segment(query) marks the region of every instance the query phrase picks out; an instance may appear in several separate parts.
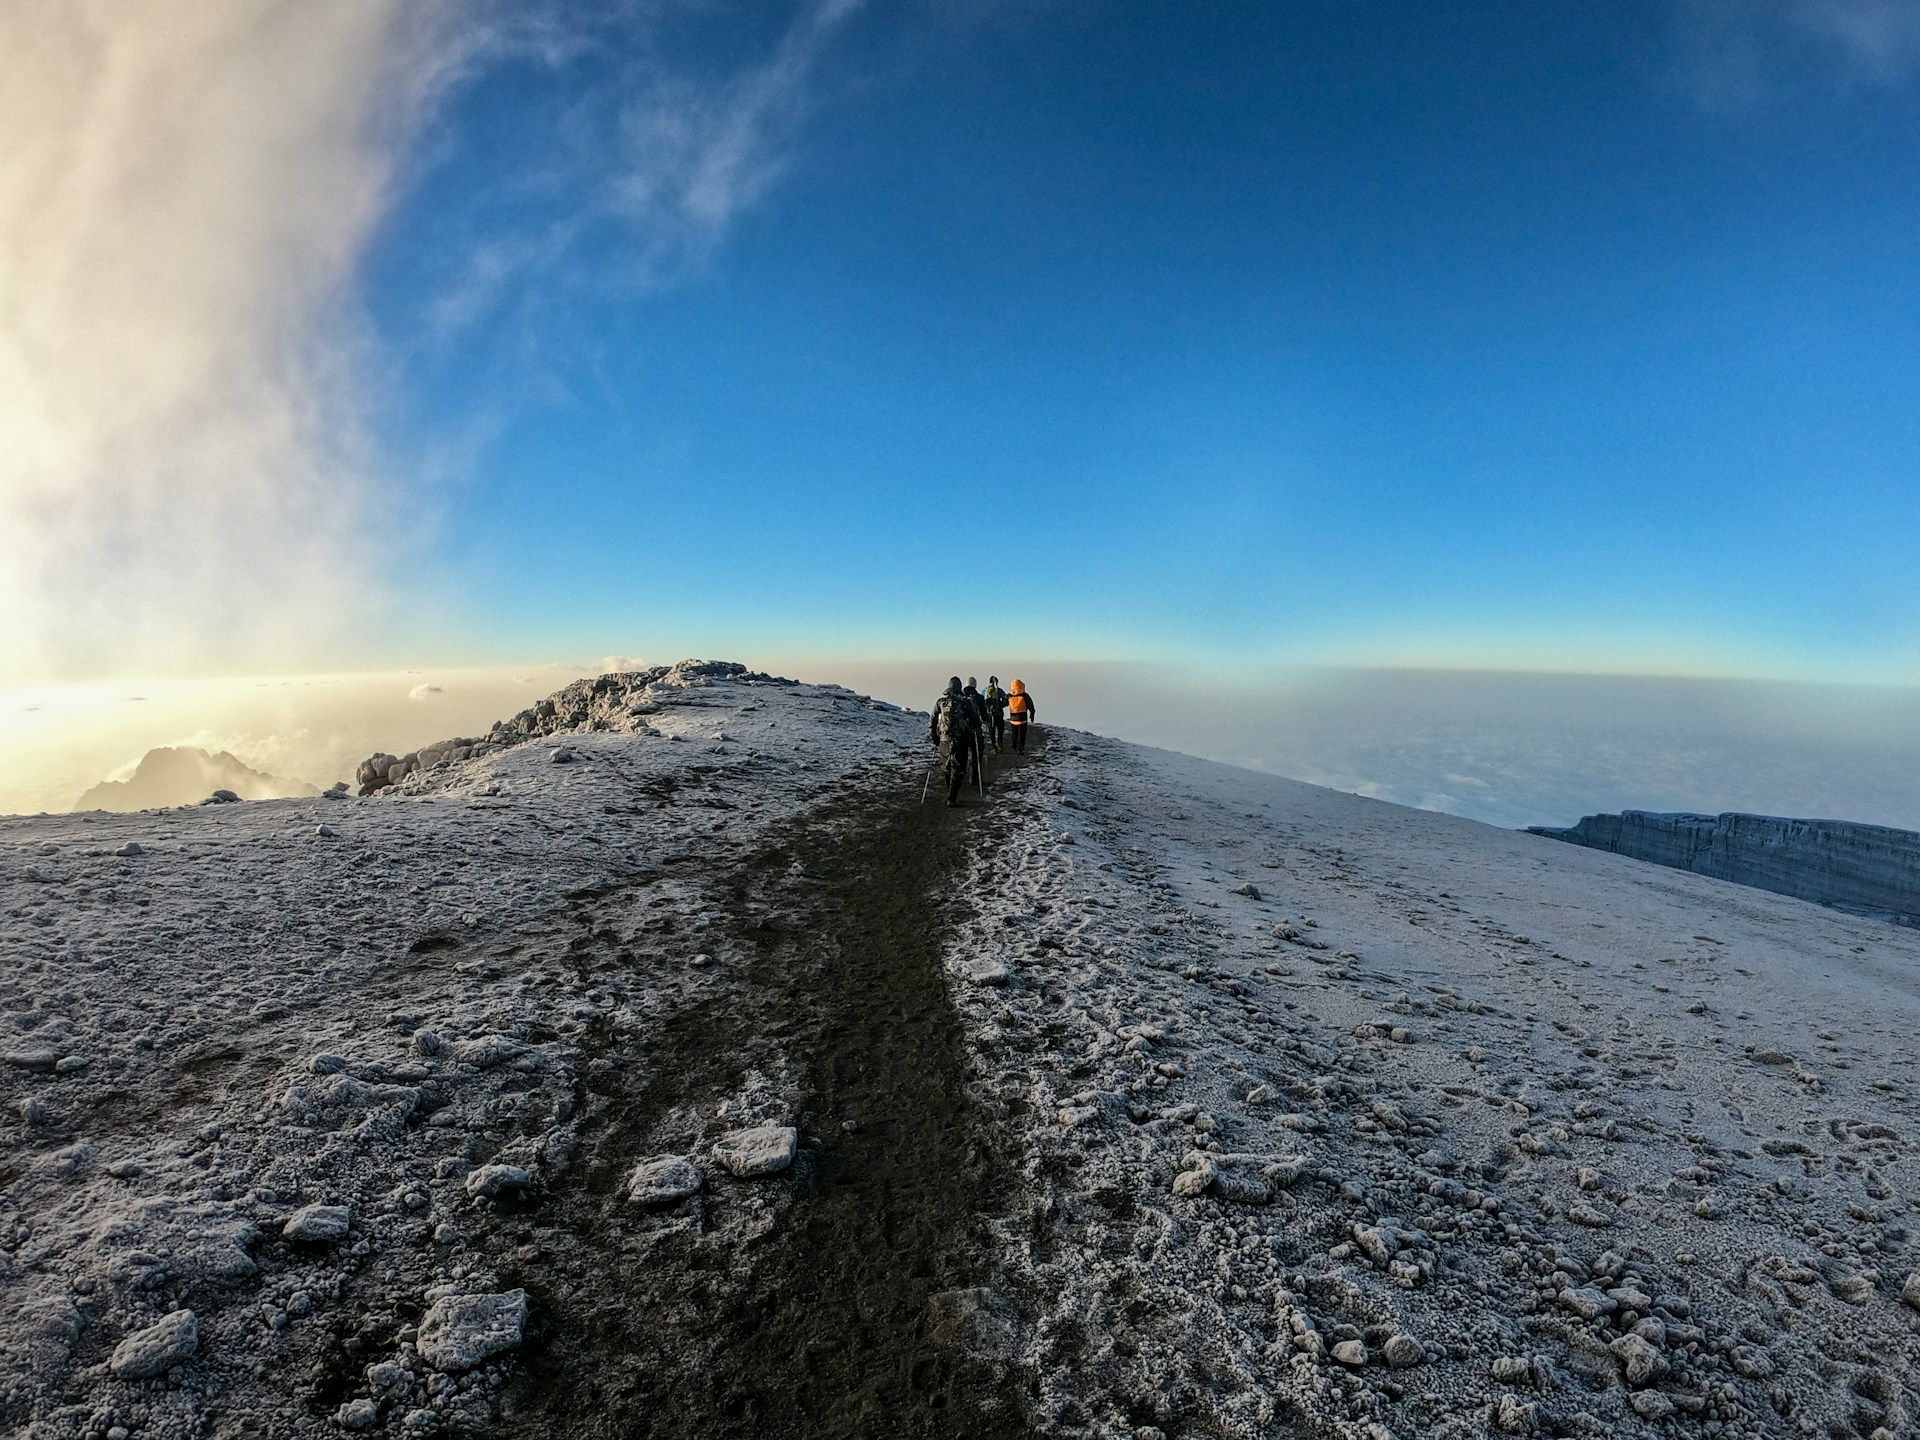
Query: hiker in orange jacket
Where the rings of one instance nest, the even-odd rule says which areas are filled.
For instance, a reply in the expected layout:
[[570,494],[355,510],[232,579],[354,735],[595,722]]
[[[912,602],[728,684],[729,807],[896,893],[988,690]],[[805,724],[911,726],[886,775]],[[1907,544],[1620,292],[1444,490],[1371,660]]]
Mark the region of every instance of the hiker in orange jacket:
[[1008,723],[1011,728],[1014,753],[1024,753],[1029,729],[1037,715],[1037,709],[1022,680],[1013,679],[1008,700]]

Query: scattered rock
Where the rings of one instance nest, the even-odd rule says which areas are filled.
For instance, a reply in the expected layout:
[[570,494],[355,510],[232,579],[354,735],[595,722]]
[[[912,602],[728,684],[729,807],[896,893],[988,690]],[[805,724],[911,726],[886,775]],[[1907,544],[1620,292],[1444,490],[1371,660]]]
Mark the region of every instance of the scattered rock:
[[1333,1359],[1342,1364],[1352,1367],[1360,1367],[1365,1365],[1367,1361],[1366,1347],[1362,1341],[1349,1339],[1335,1343],[1330,1352]]
[[32,1072],[50,1073],[55,1070],[61,1058],[56,1050],[34,1048],[0,1053],[0,1062],[11,1067]]
[[456,1042],[453,1048],[455,1058],[478,1069],[490,1069],[525,1054],[527,1046],[509,1036],[496,1033]]
[[1494,1422],[1503,1433],[1525,1435],[1534,1433],[1538,1425],[1538,1406],[1531,1402],[1523,1403],[1510,1393],[1502,1395],[1494,1411]]
[[959,978],[973,984],[987,986],[999,986],[1007,983],[1009,972],[1006,966],[1000,962],[984,959],[971,959],[958,962],[952,967],[953,973]]
[[1503,1356],[1495,1358],[1491,1365],[1492,1378],[1503,1383],[1525,1383],[1531,1378],[1532,1370],[1531,1361],[1527,1357],[1512,1356]]
[[115,1348],[110,1361],[110,1370],[115,1377],[127,1380],[141,1380],[157,1376],[193,1355],[198,1347],[198,1319],[192,1310],[183,1309],[169,1314],[153,1325],[129,1335]]
[[714,1158],[734,1175],[744,1179],[781,1173],[791,1165],[797,1149],[797,1132],[793,1127],[769,1125],[734,1131],[723,1136],[714,1146]]
[[549,752],[549,763],[556,764],[562,764],[573,763],[577,757],[571,749],[561,747]]
[[1589,1286],[1562,1290],[1557,1297],[1559,1305],[1584,1320],[1592,1321],[1617,1310],[1617,1303],[1598,1289]]
[[516,1289],[505,1293],[449,1296],[436,1300],[420,1320],[416,1344],[421,1358],[436,1369],[448,1373],[470,1370],[495,1355],[520,1345],[528,1312],[525,1290]]
[[1636,1333],[1630,1333],[1612,1341],[1609,1347],[1614,1356],[1621,1361],[1628,1384],[1635,1387],[1645,1386],[1665,1372],[1666,1364],[1658,1349],[1645,1337]]
[[1642,1418],[1651,1421],[1660,1421],[1672,1416],[1676,1408],[1675,1403],[1666,1395],[1656,1390],[1640,1390],[1631,1395],[1629,1403],[1634,1412]]
[[1916,1271],[1909,1274],[1904,1283],[1901,1293],[1901,1298],[1908,1306],[1920,1311],[1920,1271]]
[[1383,1355],[1389,1368],[1402,1369],[1415,1367],[1425,1362],[1427,1353],[1421,1343],[1412,1336],[1403,1333],[1391,1336],[1383,1345]]
[[653,1206],[675,1203],[699,1192],[704,1180],[701,1170],[690,1158],[679,1156],[662,1156],[641,1161],[629,1175],[627,1183],[628,1198],[632,1203]]
[[502,1163],[494,1163],[478,1167],[468,1174],[465,1181],[465,1192],[473,1200],[492,1200],[505,1196],[524,1194],[535,1188],[535,1183],[531,1175],[521,1167]]
[[1233,888],[1230,893],[1254,900],[1259,900],[1263,898],[1262,893],[1257,886],[1249,882]]
[[285,1223],[282,1232],[286,1238],[303,1242],[335,1242],[345,1238],[350,1230],[351,1216],[349,1207],[315,1203],[305,1206],[295,1212]]
[[117,856],[129,858],[142,856],[147,853],[145,849],[139,842],[129,841],[113,852]]
[[372,1429],[379,1423],[379,1407],[372,1399],[360,1398],[341,1405],[335,1415],[336,1420],[343,1428],[354,1431],[364,1431]]

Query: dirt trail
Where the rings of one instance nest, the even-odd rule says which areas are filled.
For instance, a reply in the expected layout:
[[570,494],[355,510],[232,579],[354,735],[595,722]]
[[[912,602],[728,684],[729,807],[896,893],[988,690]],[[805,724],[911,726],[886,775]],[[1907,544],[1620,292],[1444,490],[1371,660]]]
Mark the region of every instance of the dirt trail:
[[[963,1364],[933,1336],[932,1296],[987,1283],[978,1217],[1000,1207],[1004,1170],[987,1124],[968,1095],[961,1027],[948,996],[942,952],[967,899],[958,893],[971,847],[994,843],[1015,821],[1018,794],[1035,757],[997,759],[1001,792],[957,811],[918,801],[920,770],[896,763],[872,766],[859,788],[810,813],[726,880],[731,938],[748,958],[716,988],[712,1001],[642,1041],[643,1057],[602,1052],[614,1065],[592,1085],[607,1103],[590,1136],[600,1156],[581,1184],[544,1206],[545,1233],[567,1237],[511,1278],[530,1289],[543,1316],[501,1429],[514,1435],[1008,1437],[1029,1435],[1019,1389]],[[634,1244],[635,1214],[616,1192],[620,1177],[679,1106],[708,1111],[752,1070],[785,1063],[800,1073],[802,1154],[790,1179],[793,1200],[746,1249],[708,1242],[704,1221]],[[621,895],[587,901],[576,919],[599,956],[575,944],[576,963],[619,964],[610,937]]]

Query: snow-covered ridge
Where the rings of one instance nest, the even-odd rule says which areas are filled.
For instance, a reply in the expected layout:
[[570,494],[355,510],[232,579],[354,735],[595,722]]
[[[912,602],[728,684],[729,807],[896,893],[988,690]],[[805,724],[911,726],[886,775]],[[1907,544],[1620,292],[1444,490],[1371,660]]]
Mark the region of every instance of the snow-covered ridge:
[[1877,825],[1732,813],[1717,815],[1631,811],[1585,816],[1572,827],[1529,827],[1531,833],[1824,904],[1893,917],[1907,923],[1920,923],[1920,833]]
[[[476,1433],[499,1415],[522,1327],[555,1323],[554,1260],[575,1243],[555,1210],[641,1157],[602,1144],[609,1108],[674,1066],[653,1039],[744,982],[736,870],[802,813],[842,802],[872,765],[916,765],[921,726],[844,690],[761,679],[736,666],[678,666],[617,691],[651,690],[657,708],[621,731],[594,704],[533,715],[520,739],[572,726],[561,766],[548,746],[504,743],[412,773],[368,800],[292,799],[142,813],[0,818],[0,1434],[42,1437],[332,1434],[342,1428],[405,1435]],[[792,1065],[777,1056],[718,1078],[722,1094],[646,1113],[639,1142],[698,1160],[708,1175],[700,1197],[665,1217],[612,1196],[608,1224],[641,1239],[694,1224],[721,1251],[745,1245],[788,1201],[775,1181],[733,1181],[711,1157],[733,1132],[789,1121],[795,1102]]]
[[[837,688],[678,666],[634,684],[571,687],[511,742],[424,766],[369,796],[0,822],[0,1432],[30,1436],[574,1434],[573,1390],[689,1437],[736,1432],[723,1407],[754,1388],[741,1356],[778,1364],[784,1401],[845,1420],[833,1388],[965,1358],[972,1395],[1003,1400],[1001,1422],[956,1432],[1131,1439],[1524,1435],[1731,1436],[1909,1433],[1920,1402],[1919,1096],[1920,933],[1592,850],[1048,727],[1027,760],[996,759],[985,804],[920,807],[926,724]],[[805,1254],[822,1213],[843,1175],[865,1155],[920,1187],[970,1196],[939,1255],[901,1209],[846,1244],[899,1260],[904,1293],[859,1346],[813,1329],[833,1286],[769,1291]],[[900,1053],[968,1105],[886,1117]],[[817,1433],[901,1433],[882,1409]],[[924,959],[925,987],[886,992],[884,978]]]
[[689,660],[635,672],[612,672],[576,681],[510,718],[495,723],[486,736],[451,738],[398,757],[381,751],[362,761],[355,772],[361,795],[367,795],[422,771],[491,754],[529,740],[570,732],[648,733],[648,719],[670,695],[711,679],[741,680],[747,683],[792,686],[799,682],[754,672],[738,662]]

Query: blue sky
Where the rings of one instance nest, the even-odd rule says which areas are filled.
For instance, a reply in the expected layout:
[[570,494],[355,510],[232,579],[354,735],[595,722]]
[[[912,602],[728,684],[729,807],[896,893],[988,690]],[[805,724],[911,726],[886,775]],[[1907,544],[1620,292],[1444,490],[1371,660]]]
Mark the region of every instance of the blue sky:
[[[722,224],[688,233],[660,214],[590,215],[580,186],[605,186],[637,38],[611,27],[565,62],[512,58],[460,95],[367,266],[374,312],[397,343],[462,279],[446,259],[569,229],[414,359],[397,422],[405,432],[484,432],[449,513],[444,552],[472,584],[494,641],[659,633],[906,654],[984,633],[1021,651],[1912,677],[1919,633],[1912,588],[1920,425],[1920,106],[1903,51],[1878,68],[1779,17],[1740,34],[1711,34],[1695,12],[1666,5],[1035,5],[967,25],[939,6],[855,12],[823,37],[763,157],[778,173]],[[760,64],[782,41],[770,6],[747,23],[702,8],[647,36],[648,59],[697,96]]]
[[[289,38],[287,75],[366,75],[365,44],[411,58],[317,111],[314,134],[386,137],[314,288],[351,326],[288,321],[358,385],[349,416],[368,453],[268,457],[294,477],[351,471],[374,480],[313,489],[363,510],[368,593],[385,588],[410,661],[610,653],[934,655],[949,647],[1080,658],[1435,665],[1920,680],[1911,541],[1920,517],[1920,7],[1907,0],[1638,0],[1622,4],[1230,3],[661,3],[462,11],[399,47],[406,7],[373,39]],[[270,609],[290,562],[259,561],[256,606],[221,597],[225,613]],[[193,212],[239,233],[229,210],[263,200],[221,192]],[[138,608],[165,617],[173,574],[154,569]],[[189,395],[167,412],[167,436],[197,423]],[[180,65],[236,63],[211,42]],[[333,170],[274,162],[323,188]]]

